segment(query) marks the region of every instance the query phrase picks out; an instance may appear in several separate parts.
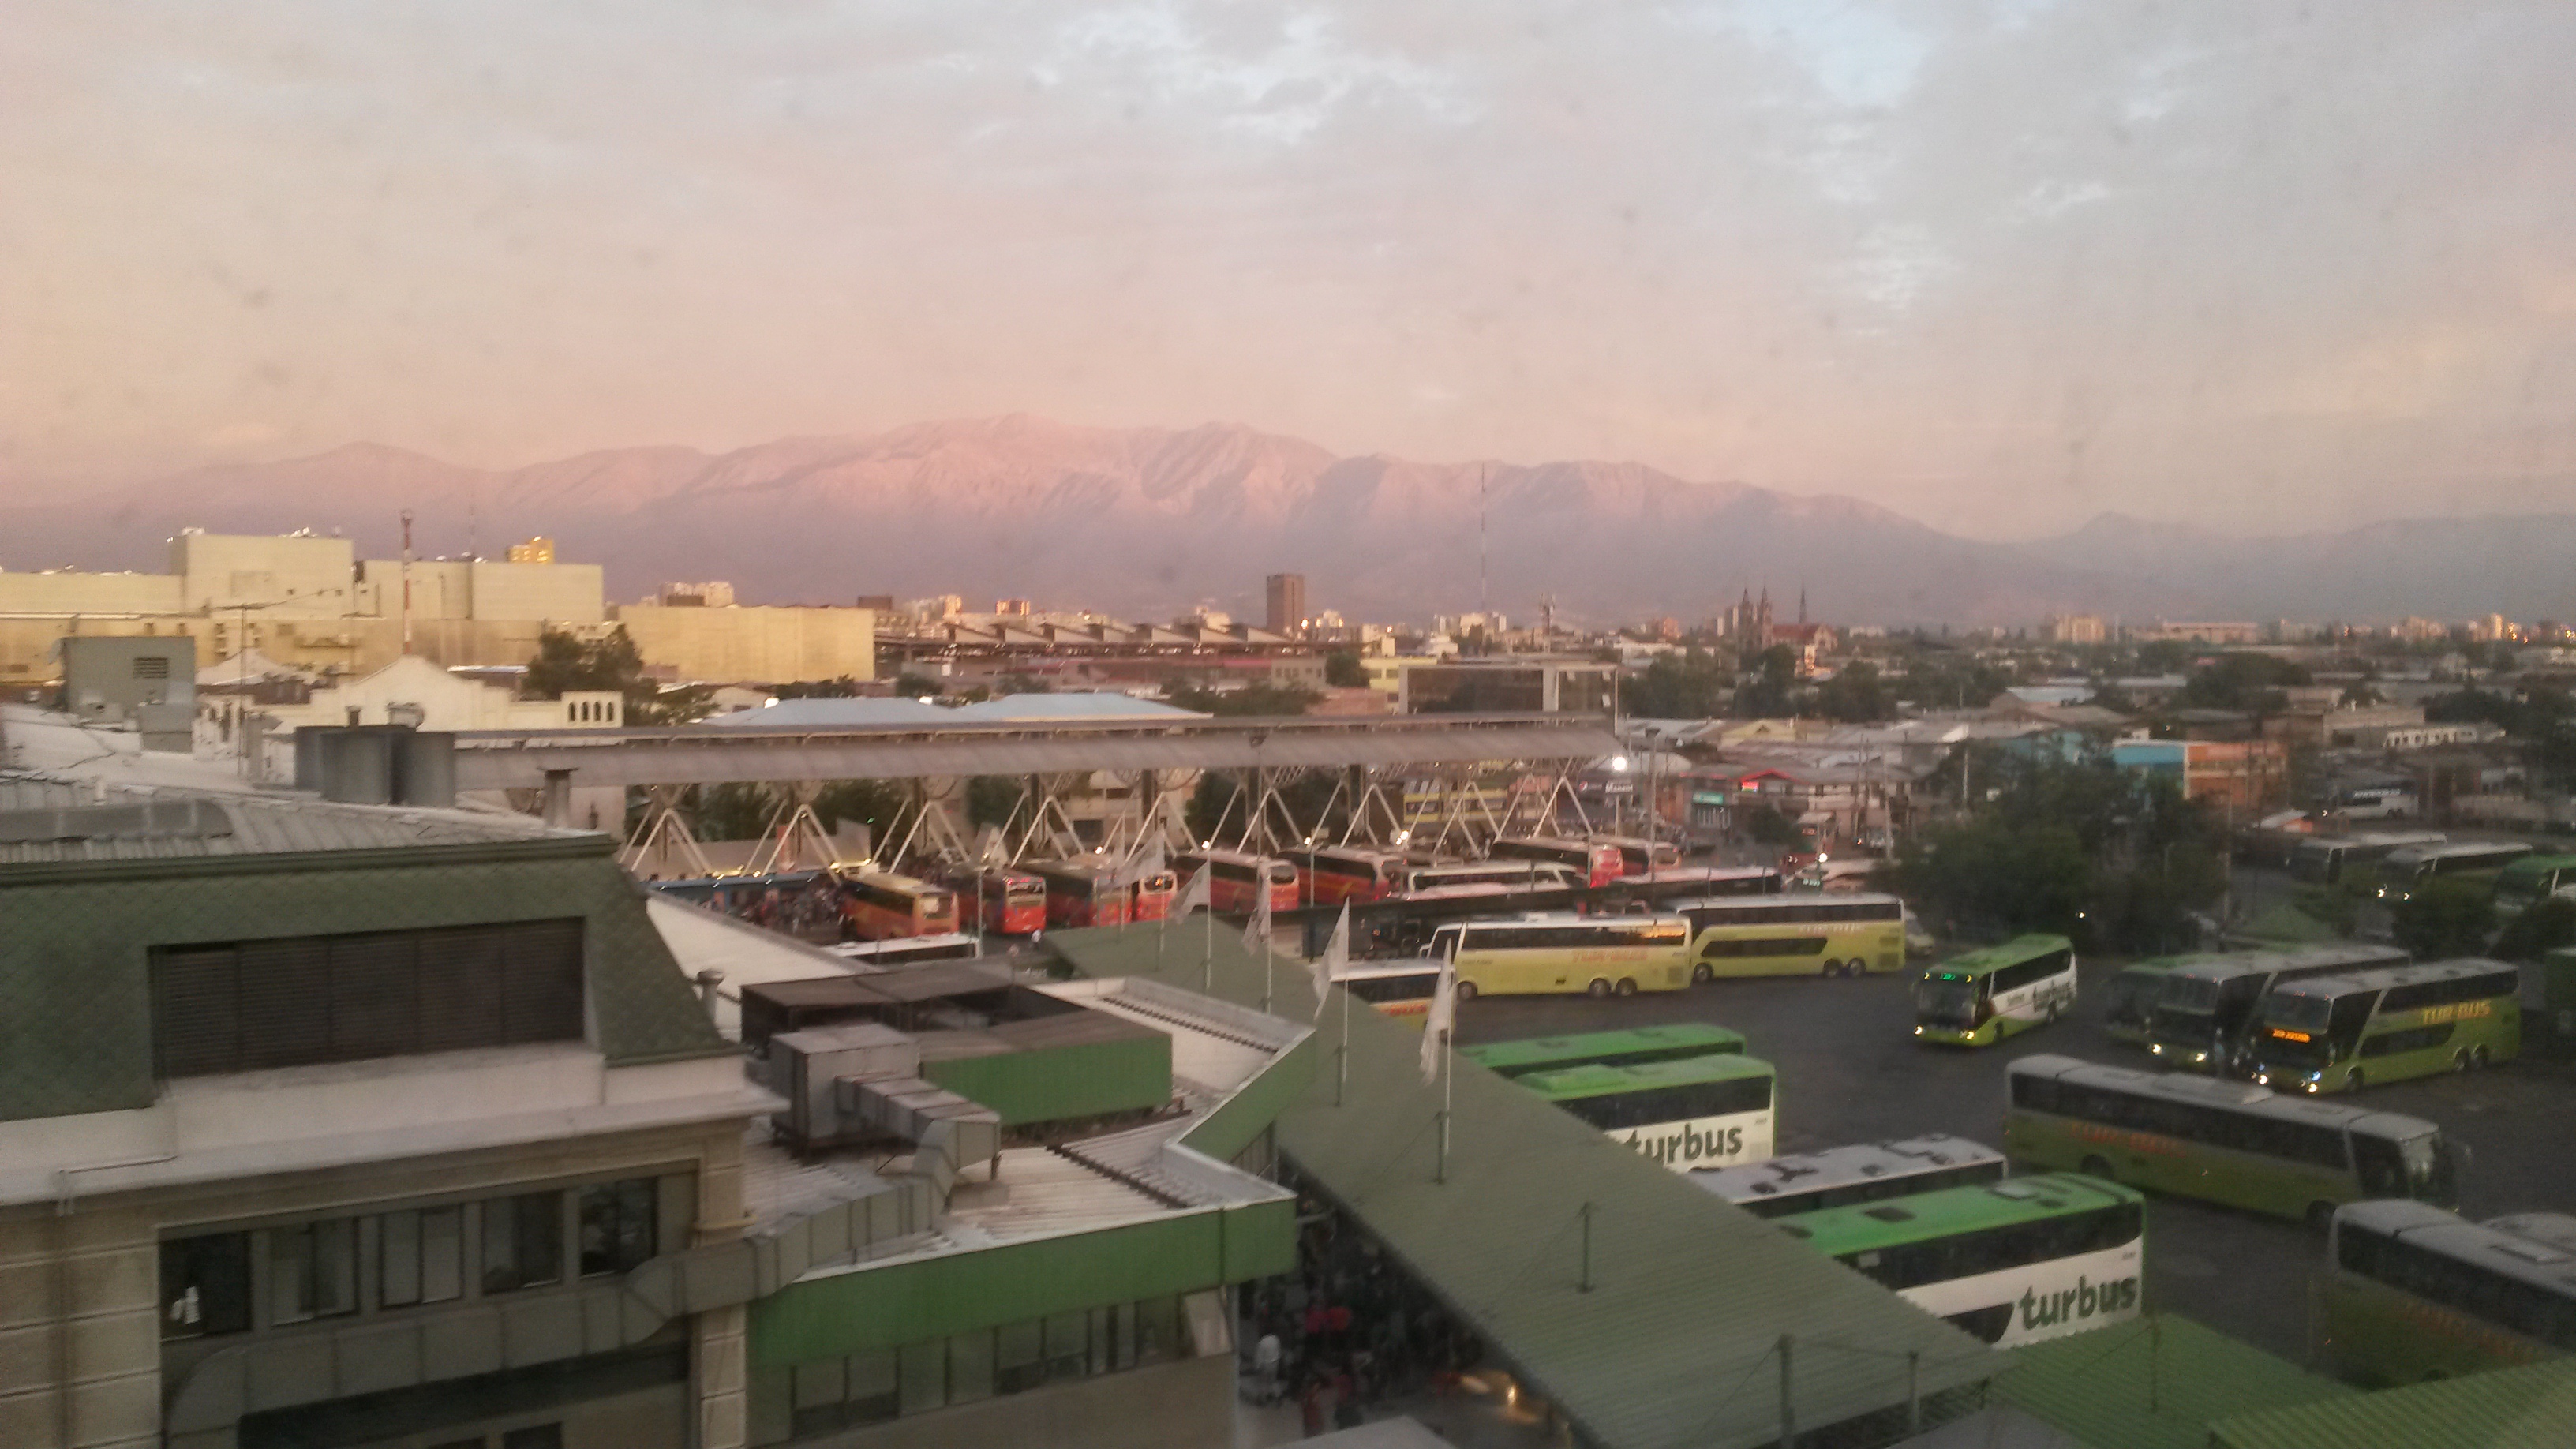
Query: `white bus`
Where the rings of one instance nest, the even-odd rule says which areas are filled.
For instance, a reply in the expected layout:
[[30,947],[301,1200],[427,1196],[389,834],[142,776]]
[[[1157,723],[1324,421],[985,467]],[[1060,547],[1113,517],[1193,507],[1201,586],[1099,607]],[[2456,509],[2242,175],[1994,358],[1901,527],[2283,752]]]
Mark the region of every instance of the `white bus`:
[[1678,917],[1619,916],[1590,918],[1532,913],[1521,917],[1448,923],[1437,928],[1423,956],[1454,964],[1456,1000],[1463,1004],[1481,995],[1581,992],[1597,997],[1686,988],[1689,924]]
[[1355,962],[1333,977],[1333,983],[1382,1014],[1418,1028],[1423,1027],[1443,968],[1438,962],[1417,960]]
[[1461,887],[1491,887],[1502,893],[1515,894],[1570,890],[1583,885],[1568,868],[1549,862],[1525,860],[1495,860],[1409,866],[1401,869],[1398,899],[1418,899],[1433,891],[1455,891]]
[[2144,1236],[2141,1194],[2115,1184],[2079,1175],[2050,1173],[1781,1217],[1775,1225],[1988,1344],[2015,1346],[2132,1320],[2141,1312]]
[[1697,1185],[1760,1217],[1772,1218],[1955,1187],[1987,1185],[2005,1180],[2008,1167],[2003,1153],[1969,1140],[1942,1133],[1901,1140],[1850,1145],[1729,1167],[1694,1170],[1689,1177]]
[[1773,1150],[1776,1073],[1768,1062],[1731,1052],[1616,1066],[1594,1063],[1520,1075],[1512,1080],[1654,1160],[1680,1172],[1769,1158]]

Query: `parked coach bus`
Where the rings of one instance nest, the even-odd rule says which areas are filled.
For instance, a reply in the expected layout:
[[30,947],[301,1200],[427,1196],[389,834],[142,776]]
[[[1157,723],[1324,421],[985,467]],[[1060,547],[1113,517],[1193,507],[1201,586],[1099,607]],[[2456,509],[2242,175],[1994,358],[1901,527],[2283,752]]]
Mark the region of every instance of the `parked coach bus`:
[[1298,878],[1296,869],[1288,861],[1225,850],[1209,849],[1182,854],[1174,862],[1176,873],[1183,879],[1202,868],[1210,870],[1210,907],[1219,913],[1250,915],[1265,889],[1273,912],[1283,912],[1298,908]]
[[1298,894],[1302,904],[1328,906],[1346,902],[1365,903],[1384,899],[1399,890],[1406,861],[1400,853],[1353,846],[1329,846],[1291,852],[1288,858],[1297,871]]
[[1541,861],[1504,859],[1473,862],[1457,862],[1404,867],[1402,872],[1400,899],[1439,899],[1468,887],[1489,888],[1497,895],[1526,895],[1548,892],[1564,892],[1580,888],[1581,881],[1563,866]]
[[2393,851],[2379,861],[2374,872],[2377,897],[2392,903],[2406,901],[2436,880],[2457,880],[2491,891],[2503,868],[2533,853],[2533,848],[2523,843],[2491,842],[2455,842],[2407,847]]
[[1676,867],[1680,864],[1680,849],[1671,842],[1605,835],[1595,835],[1590,838],[1595,845],[1607,844],[1619,852],[1621,876],[1642,880],[1651,874]]
[[2493,890],[2493,907],[2498,916],[2509,920],[2535,904],[2563,890],[2576,889],[2576,855],[2529,855],[2511,862],[2498,873]]
[[1610,884],[1626,871],[1625,860],[1616,844],[1605,841],[1585,841],[1557,838],[1504,836],[1493,841],[1487,854],[1496,859],[1518,859],[1550,862],[1566,867],[1581,885],[1595,888]]
[[2289,868],[2294,879],[2310,884],[2331,885],[2340,883],[2346,875],[2364,870],[2394,850],[2404,847],[2441,844],[2448,838],[2438,831],[2362,832],[2348,836],[2318,837],[2300,842],[2293,850]]
[[1982,1186],[1955,1187],[1877,1202],[1779,1217],[1775,1225],[1958,1328],[1993,1345],[2016,1346],[2128,1321],[2141,1313],[2144,1241],[2141,1195],[2116,1184],[2073,1174],[2040,1174]]
[[1444,968],[1439,963],[1418,960],[1354,962],[1333,978],[1335,984],[1384,1015],[1422,1029]]
[[1042,882],[1047,926],[1058,930],[1123,924],[1128,920],[1129,892],[1117,884],[1118,870],[1104,860],[1064,860],[1032,863],[1027,869]]
[[1165,920],[1178,893],[1178,877],[1168,869],[1148,873],[1136,881],[1129,891],[1129,908],[1132,920],[1140,922]]
[[2334,1213],[2325,1314],[2326,1347],[2339,1373],[2376,1384],[2403,1384],[2564,1357],[2576,1351],[2576,1253],[2567,1241],[2576,1221],[2557,1214],[2529,1214],[2476,1224],[2420,1202],[2368,1201],[2346,1205]]
[[2143,1047],[2151,1042],[2154,1011],[2165,977],[2182,965],[2223,958],[2213,954],[2153,958],[2132,963],[2118,971],[2105,986],[2106,1002],[2104,1017],[2106,1033],[2115,1041]]
[[2335,1206],[2367,1197],[2404,1197],[2448,1206],[2456,1200],[2456,1162],[2436,1124],[2417,1118],[2286,1096],[2249,1084],[2094,1065],[2073,1058],[2042,1054],[2009,1063],[2005,1149],[2014,1160],[2120,1180],[2128,1184],[2325,1225]]
[[1622,1066],[1584,1065],[1525,1074],[1517,1083],[1657,1162],[1679,1171],[1757,1160],[1772,1155],[1777,1075],[1769,1063],[1737,1053],[1723,1053]]
[[1774,975],[1862,976],[1873,970],[1901,970],[1905,960],[1904,906],[1891,895],[1855,894],[1826,897],[1791,895],[1693,899],[1670,907],[1691,923],[1693,932],[1691,980],[1703,983],[1719,977]]
[[2521,1040],[2520,971],[2513,964],[2472,960],[2382,968],[2301,980],[2276,987],[2261,1004],[2259,1028],[2252,1034],[2249,1074],[2260,1085],[2312,1093],[2485,1067],[2517,1056]]
[[2148,1050],[2170,1068],[2240,1075],[2258,1006],[2268,992],[2287,982],[2407,961],[2407,953],[2395,947],[2342,944],[2275,952],[2228,953],[2197,958],[2170,970],[2160,988],[2150,1017]]
[[1745,1040],[1739,1033],[1707,1023],[1682,1022],[1631,1029],[1578,1033],[1554,1037],[1485,1043],[1458,1047],[1459,1055],[1508,1079],[1535,1072],[1580,1065],[1625,1066],[1715,1054],[1744,1052]]
[[959,906],[954,891],[897,873],[855,872],[841,876],[842,915],[847,926],[858,939],[875,940],[954,933],[959,929]]
[[1986,1185],[2003,1181],[2008,1171],[2002,1153],[1973,1141],[1942,1133],[1915,1138],[1846,1146],[1724,1168],[1693,1170],[1692,1182],[1759,1217],[1773,1218],[1957,1187]]
[[2073,1006],[2077,988],[2076,962],[2071,942],[2063,936],[2027,935],[1998,946],[1954,957],[1924,970],[1916,983],[1916,1036],[1924,1040],[1961,1045],[1983,1046],[2032,1027],[2052,1022]]
[[1459,922],[1439,926],[1423,953],[1433,961],[1451,961],[1456,977],[1455,998],[1463,1004],[1481,995],[1584,992],[1596,997],[1633,995],[1641,990],[1680,990],[1687,985],[1688,922],[1676,917],[1585,917],[1535,914],[1516,918]]
[[977,870],[955,872],[943,881],[967,903],[973,920],[985,934],[1028,935],[1042,931],[1047,924],[1045,882],[1036,875],[1017,870]]

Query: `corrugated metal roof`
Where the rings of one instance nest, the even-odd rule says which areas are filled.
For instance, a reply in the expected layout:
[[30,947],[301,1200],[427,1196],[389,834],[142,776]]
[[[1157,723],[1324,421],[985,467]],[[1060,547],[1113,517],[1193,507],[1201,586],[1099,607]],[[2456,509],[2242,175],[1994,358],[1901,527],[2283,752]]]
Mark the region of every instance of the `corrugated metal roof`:
[[[1348,1106],[1334,1106],[1335,1073],[1327,1068],[1276,1125],[1282,1149],[1476,1329],[1487,1344],[1603,1449],[1688,1449],[1772,1443],[1779,1431],[1777,1343],[1792,1336],[1799,1424],[1814,1429],[1905,1403],[1909,1352],[1919,1353],[1919,1387],[1926,1395],[1987,1379],[2006,1365],[2005,1357],[1483,1069],[1461,1061],[1454,1068],[1454,1118],[1446,1183],[1433,1182],[1441,1092],[1418,1074],[1419,1032],[1363,1008],[1349,1013]],[[1154,933],[1103,928],[1051,934],[1048,944],[1088,976],[1157,976]],[[1248,1005],[1263,999],[1264,967],[1229,933],[1219,933],[1208,970],[1215,995]],[[1283,961],[1269,976],[1277,1014],[1302,1020],[1314,1009],[1306,972]],[[1194,949],[1167,951],[1172,982],[1196,989],[1206,945],[1192,933]],[[1579,1289],[1583,1207],[1591,1203],[1592,1291]],[[1319,1028],[1340,1044],[1341,1015],[1334,1011]]]
[[1098,691],[1073,691],[1052,693],[1007,695],[958,707],[948,712],[955,717],[986,722],[1038,722],[1068,720],[1138,720],[1164,722],[1206,719],[1209,715],[1116,692]]
[[784,728],[837,729],[890,725],[917,725],[935,728],[950,712],[912,698],[821,697],[780,700],[774,703],[710,717],[693,727],[718,728]]
[[1293,720],[1263,722],[1182,720],[1171,724],[1119,721],[1067,722],[1056,728],[967,722],[934,731],[891,728],[873,731],[778,731],[750,726],[724,730],[468,733],[460,735],[455,764],[459,790],[541,787],[549,770],[569,770],[578,785],[616,785],[914,778],[1107,770],[1428,764],[1599,758],[1622,750],[1616,735],[1599,722],[1408,723],[1374,718],[1363,729],[1348,722]]
[[2097,1449],[2204,1449],[2211,1421],[2229,1415],[2351,1397],[2354,1391],[2183,1317],[2162,1314],[2029,1346],[2016,1352],[2016,1365],[1994,1382],[1994,1395]]
[[2210,1443],[2221,1449],[2562,1449],[2576,1442],[2576,1363],[2564,1360],[2493,1371],[2378,1392],[2350,1394],[2289,1407],[2235,1415],[2210,1424]]
[[[0,775],[0,816],[16,816],[32,828],[5,832],[22,838],[0,840],[0,865],[81,861],[152,859],[477,844],[560,835],[531,819],[448,810],[332,804],[305,798],[101,784],[42,775]],[[61,823],[56,831],[32,829],[49,817]],[[219,812],[229,829],[210,828],[212,813]],[[134,807],[130,810],[102,811],[101,806]]]

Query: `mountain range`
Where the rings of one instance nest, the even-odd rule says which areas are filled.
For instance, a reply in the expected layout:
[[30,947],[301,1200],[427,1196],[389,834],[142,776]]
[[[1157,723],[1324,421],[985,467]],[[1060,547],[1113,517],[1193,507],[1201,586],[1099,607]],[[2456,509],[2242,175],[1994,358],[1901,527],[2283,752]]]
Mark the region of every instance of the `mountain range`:
[[669,446],[612,449],[500,472],[365,443],[290,461],[212,467],[61,503],[0,507],[0,567],[164,568],[163,539],[190,525],[220,532],[345,531],[367,556],[391,557],[406,508],[422,556],[486,552],[531,533],[557,538],[560,558],[605,564],[611,598],[640,598],[665,581],[730,579],[743,602],[848,602],[856,595],[962,593],[976,609],[998,595],[1158,619],[1203,602],[1257,616],[1264,574],[1303,572],[1310,605],[1360,619],[1412,619],[1490,605],[1518,620],[1552,597],[1564,622],[1606,624],[1668,614],[1693,621],[1765,586],[1786,619],[1803,591],[1816,619],[1891,623],[2030,624],[2058,611],[2152,618],[2576,617],[2576,515],[2408,520],[2264,539],[2107,514],[2062,537],[2014,544],[1960,538],[1859,499],[1681,479],[1632,462],[1420,463],[1383,456],[1351,457],[1245,427],[1096,428],[1014,417],[916,425],[874,435],[793,438],[716,454]]

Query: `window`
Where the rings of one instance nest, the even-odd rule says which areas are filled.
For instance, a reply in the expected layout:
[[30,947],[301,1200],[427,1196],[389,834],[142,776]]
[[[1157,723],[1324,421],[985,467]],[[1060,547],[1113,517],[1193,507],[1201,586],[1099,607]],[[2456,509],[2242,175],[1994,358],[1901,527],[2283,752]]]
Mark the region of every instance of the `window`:
[[445,929],[156,948],[151,961],[156,1069],[164,1078],[274,1068],[476,1047],[582,1038],[583,1032],[582,922],[574,919]]
[[2376,1034],[2365,1038],[2360,1044],[2358,1055],[2366,1059],[2423,1050],[2436,1049],[2445,1044],[2453,1034],[2454,1024],[2449,1021],[2432,1025]]
[[268,1319],[273,1324],[291,1324],[355,1312],[358,1305],[357,1282],[356,1219],[342,1218],[264,1231],[269,1291]]
[[562,1192],[542,1192],[484,1201],[480,1206],[482,1290],[487,1295],[558,1282],[562,1276]]
[[656,1253],[657,1219],[656,1183],[648,1177],[583,1187],[578,1193],[580,1273],[585,1277],[626,1272],[642,1264]]
[[170,677],[170,660],[165,656],[140,656],[131,659],[131,677],[138,679],[166,679]]
[[462,1209],[452,1207],[406,1210],[378,1215],[380,1303],[389,1308],[450,1301],[461,1296],[463,1288]]
[[164,1241],[159,1250],[161,1336],[166,1340],[242,1332],[250,1327],[250,1238],[247,1232],[225,1232]]

